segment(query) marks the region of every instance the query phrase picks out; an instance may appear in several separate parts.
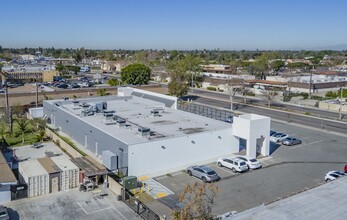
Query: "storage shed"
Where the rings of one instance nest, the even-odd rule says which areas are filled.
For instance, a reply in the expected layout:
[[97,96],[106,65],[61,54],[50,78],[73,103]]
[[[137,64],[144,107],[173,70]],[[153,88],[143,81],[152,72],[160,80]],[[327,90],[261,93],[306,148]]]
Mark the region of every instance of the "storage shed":
[[41,158],[37,159],[39,162],[49,174],[49,193],[61,191],[61,173],[62,172],[58,166],[48,157],[44,157],[46,158]]
[[53,157],[51,157],[51,160],[58,166],[61,171],[62,169],[61,176],[61,190],[66,190],[74,188],[79,186],[79,169],[67,156],[63,155],[59,156]]
[[21,183],[26,183],[28,186],[28,197],[33,197],[48,194],[49,192],[49,174],[43,167],[38,160],[31,160],[27,161],[24,161],[19,163],[18,167],[20,176],[20,179]]

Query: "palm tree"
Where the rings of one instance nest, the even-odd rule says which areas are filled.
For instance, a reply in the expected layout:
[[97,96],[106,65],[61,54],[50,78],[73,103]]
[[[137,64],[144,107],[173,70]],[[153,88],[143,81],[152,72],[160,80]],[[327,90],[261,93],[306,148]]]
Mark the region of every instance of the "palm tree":
[[24,119],[26,118],[20,117],[22,118],[17,118],[16,121],[19,127],[19,129],[22,135],[22,144],[24,144],[24,135],[27,129],[27,127],[30,123],[30,120]]
[[107,94],[106,89],[98,89],[97,91],[97,95],[100,96],[106,96]]

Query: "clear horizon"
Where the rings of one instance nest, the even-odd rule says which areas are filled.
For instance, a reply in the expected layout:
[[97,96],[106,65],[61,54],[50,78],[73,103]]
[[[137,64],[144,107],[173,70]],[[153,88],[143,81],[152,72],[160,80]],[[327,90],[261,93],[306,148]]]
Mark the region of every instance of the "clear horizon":
[[347,29],[345,28],[347,1],[339,0],[329,1],[315,0],[264,0],[260,1],[254,0],[232,1],[223,0],[205,1],[192,0],[188,1],[179,0],[171,1],[150,0],[146,1],[135,0],[123,1],[73,1],[62,0],[53,2],[36,0],[28,1],[14,0],[3,2],[0,17],[2,21],[2,33],[0,37],[0,45],[5,48],[23,48],[27,47],[60,48],[117,49],[139,50],[143,49],[190,50],[216,49],[225,50],[283,50],[306,49],[314,50],[327,49],[347,49]]

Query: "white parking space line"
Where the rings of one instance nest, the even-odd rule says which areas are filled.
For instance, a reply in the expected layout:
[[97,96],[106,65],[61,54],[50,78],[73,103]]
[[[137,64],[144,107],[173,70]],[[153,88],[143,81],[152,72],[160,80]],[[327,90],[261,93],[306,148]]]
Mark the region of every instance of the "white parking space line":
[[155,180],[159,180],[167,178],[167,176],[163,176],[155,178]]
[[235,173],[229,170],[226,170],[229,168],[220,167],[214,164],[210,164],[213,166],[217,168],[221,169],[226,172],[230,174],[235,174]]
[[114,207],[113,208],[124,220],[128,220],[127,219],[119,210]]
[[181,172],[177,172],[170,175],[175,176],[183,174],[183,172],[179,171]]
[[322,140],[318,141],[317,141],[305,144],[301,144],[294,147],[289,148],[291,149],[294,149],[304,147],[309,145],[316,144],[324,141]]

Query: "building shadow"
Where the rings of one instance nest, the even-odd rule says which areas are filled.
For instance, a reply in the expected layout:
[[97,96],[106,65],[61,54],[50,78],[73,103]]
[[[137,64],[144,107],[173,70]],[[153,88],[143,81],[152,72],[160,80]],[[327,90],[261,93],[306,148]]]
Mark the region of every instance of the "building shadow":
[[282,144],[275,143],[270,141],[270,147],[269,145],[270,150],[269,148],[270,152],[270,155],[276,151],[281,145]]
[[17,211],[16,211],[11,208],[8,208],[7,206],[7,211],[11,220],[19,220],[20,218],[20,217]]

